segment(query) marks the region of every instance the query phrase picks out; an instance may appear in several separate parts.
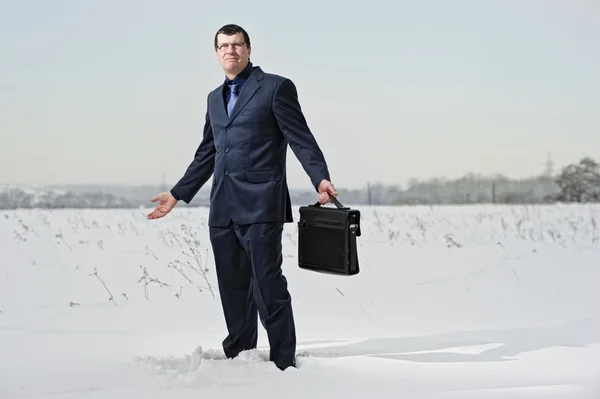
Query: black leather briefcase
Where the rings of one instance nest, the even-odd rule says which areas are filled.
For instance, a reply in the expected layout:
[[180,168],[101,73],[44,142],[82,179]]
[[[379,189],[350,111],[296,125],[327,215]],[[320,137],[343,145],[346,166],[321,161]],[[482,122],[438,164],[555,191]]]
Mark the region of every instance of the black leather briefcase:
[[298,264],[300,268],[312,271],[340,275],[355,275],[359,273],[359,266],[357,246],[357,237],[361,235],[360,224],[360,211],[344,206],[334,197],[329,196],[336,207],[322,206],[318,202],[313,205],[303,206],[299,208],[300,217],[298,223]]

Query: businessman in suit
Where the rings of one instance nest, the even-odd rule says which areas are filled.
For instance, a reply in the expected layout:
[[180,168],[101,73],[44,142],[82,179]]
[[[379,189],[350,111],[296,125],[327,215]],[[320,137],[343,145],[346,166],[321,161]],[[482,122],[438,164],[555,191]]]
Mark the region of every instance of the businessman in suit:
[[209,223],[209,235],[214,255],[218,285],[228,333],[223,342],[223,349],[227,358],[234,358],[242,351],[257,348],[257,317],[267,332],[270,349],[270,359],[281,370],[295,366],[296,336],[291,300],[286,279],[282,272],[282,234],[284,223],[293,222],[290,197],[286,177],[286,153],[288,144],[307,174],[318,196],[318,203],[325,204],[338,194],[332,183],[325,158],[308,126],[301,110],[295,85],[290,79],[265,72],[250,62],[251,47],[248,33],[238,25],[225,25],[215,33],[214,44],[217,58],[225,73],[225,81],[208,95],[203,137],[184,175],[169,192],[163,192],[151,199],[159,204],[148,216],[149,220],[161,218],[171,211],[180,200],[189,203],[203,185],[213,176],[210,198]]

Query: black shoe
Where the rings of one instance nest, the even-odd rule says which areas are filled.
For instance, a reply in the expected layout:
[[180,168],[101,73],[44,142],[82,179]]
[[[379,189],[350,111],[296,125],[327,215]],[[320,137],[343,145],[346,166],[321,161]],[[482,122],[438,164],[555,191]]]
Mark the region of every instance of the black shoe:
[[278,368],[283,371],[290,367],[297,368],[296,364],[295,359],[291,361],[293,362],[281,364],[276,364],[277,368]]

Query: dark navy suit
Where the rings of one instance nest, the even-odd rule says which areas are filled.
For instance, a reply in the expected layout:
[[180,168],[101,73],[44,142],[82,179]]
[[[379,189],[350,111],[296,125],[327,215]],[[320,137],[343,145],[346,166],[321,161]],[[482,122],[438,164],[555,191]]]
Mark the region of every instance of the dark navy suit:
[[286,153],[288,144],[303,167],[316,191],[321,180],[330,180],[328,168],[322,152],[308,127],[299,104],[296,88],[290,79],[265,72],[249,63],[248,67],[238,77],[243,86],[231,115],[227,114],[226,104],[228,96],[226,82],[208,95],[206,118],[202,141],[184,175],[171,191],[176,199],[189,203],[202,186],[213,176],[210,198],[209,226],[222,305],[229,334],[222,343],[227,357],[235,357],[240,351],[255,348],[257,344],[257,313],[268,334],[271,351],[270,358],[278,367],[283,368],[293,365],[296,347],[295,329],[290,296],[286,279],[282,273],[282,232],[284,223],[293,222],[290,197],[286,177]]

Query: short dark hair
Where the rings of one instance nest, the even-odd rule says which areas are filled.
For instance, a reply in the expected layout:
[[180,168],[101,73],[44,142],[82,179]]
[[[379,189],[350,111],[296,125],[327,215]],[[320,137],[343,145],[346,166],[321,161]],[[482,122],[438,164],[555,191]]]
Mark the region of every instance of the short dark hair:
[[248,33],[241,27],[237,25],[233,24],[227,24],[220,28],[216,33],[214,39],[214,47],[216,51],[218,43],[217,38],[219,34],[232,35],[239,33],[243,34],[246,47],[250,47],[250,39]]

